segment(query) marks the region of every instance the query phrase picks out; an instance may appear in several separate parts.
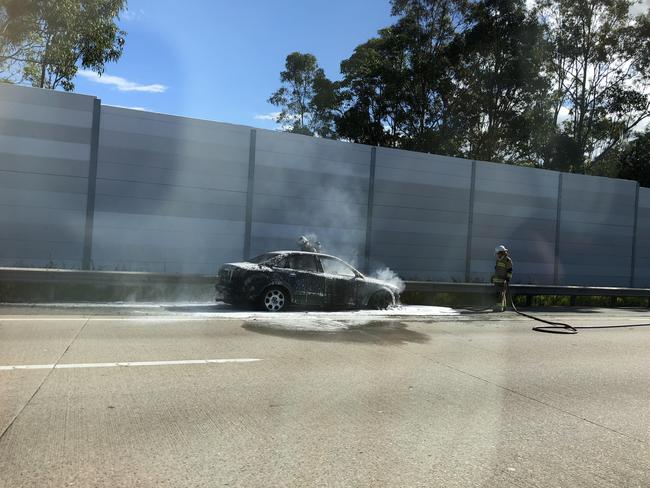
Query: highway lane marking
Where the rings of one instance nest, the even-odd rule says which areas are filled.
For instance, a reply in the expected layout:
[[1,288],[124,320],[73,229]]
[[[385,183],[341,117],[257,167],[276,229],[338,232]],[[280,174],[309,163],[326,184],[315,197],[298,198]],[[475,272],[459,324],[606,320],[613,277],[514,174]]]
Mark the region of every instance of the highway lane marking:
[[252,314],[238,316],[222,314],[206,315],[201,315],[195,314],[186,316],[182,315],[170,316],[172,315],[148,316],[147,315],[126,317],[122,316],[91,316],[81,317],[77,316],[71,317],[54,317],[38,316],[22,317],[0,316],[0,322],[35,322],[44,321],[48,322],[61,321],[82,321],[89,320],[92,322],[104,321],[119,322],[154,322],[165,323],[199,321],[206,321],[212,319],[233,319],[238,320],[258,317]]
[[12,365],[0,366],[0,371],[58,369],[100,368],[123,367],[157,366],[178,365],[205,364],[242,363],[248,363],[262,361],[262,359],[254,358],[234,358],[232,359],[214,359],[192,360],[151,361],[112,362],[106,363],[87,363],[65,364],[67,363],[57,364],[29,365]]
[[90,317],[77,317],[79,316],[71,317],[41,317],[37,316],[31,317],[18,317],[4,316],[0,316],[0,321],[35,321],[39,320],[56,321],[65,321],[76,320],[81,321],[86,320]]

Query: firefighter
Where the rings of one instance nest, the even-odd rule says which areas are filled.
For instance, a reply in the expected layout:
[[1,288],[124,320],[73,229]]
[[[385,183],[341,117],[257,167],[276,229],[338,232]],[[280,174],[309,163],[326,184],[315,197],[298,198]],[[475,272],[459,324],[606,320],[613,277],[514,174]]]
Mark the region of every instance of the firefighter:
[[497,302],[493,308],[493,311],[498,312],[503,312],[506,308],[507,283],[509,283],[512,277],[512,261],[508,254],[508,250],[504,245],[500,245],[495,248],[496,261],[495,272],[491,280],[497,290]]
[[310,239],[303,235],[299,238],[298,243],[300,247],[301,251],[312,252],[320,252],[320,248],[321,246],[319,241],[313,242]]

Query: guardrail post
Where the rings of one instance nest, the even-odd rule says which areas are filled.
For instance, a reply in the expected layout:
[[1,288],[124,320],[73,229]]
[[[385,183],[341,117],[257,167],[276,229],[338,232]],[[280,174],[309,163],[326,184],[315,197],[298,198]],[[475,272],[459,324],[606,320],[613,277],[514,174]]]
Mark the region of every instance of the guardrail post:
[[86,210],[84,236],[84,243],[81,267],[85,270],[89,270],[91,266],[92,245],[94,220],[95,203],[99,140],[101,109],[101,99],[94,98],[92,122],[90,147]]
[[248,179],[245,221],[245,230],[243,254],[243,258],[246,260],[250,258],[251,246],[252,218],[253,206],[254,184],[255,163],[256,147],[256,129],[251,129],[250,134],[249,157]]
[[369,274],[370,270],[371,243],[372,239],[372,224],[374,200],[374,189],[376,166],[377,147],[372,147],[371,149],[370,172],[369,179],[366,228],[364,256],[364,272]]

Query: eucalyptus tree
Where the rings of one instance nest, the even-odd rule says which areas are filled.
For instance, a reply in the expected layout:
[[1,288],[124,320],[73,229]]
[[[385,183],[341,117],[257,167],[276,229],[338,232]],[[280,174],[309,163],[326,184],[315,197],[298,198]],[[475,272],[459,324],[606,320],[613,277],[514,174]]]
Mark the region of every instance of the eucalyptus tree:
[[102,74],[106,63],[117,61],[123,53],[126,33],[118,26],[119,15],[126,7],[126,0],[0,0],[0,68],[6,81],[28,82],[37,87],[54,89],[60,87],[67,91],[74,90],[74,77],[80,67]]
[[552,77],[552,115],[554,124],[559,126],[558,132],[563,135],[566,143],[574,146],[575,161],[570,162],[574,171],[599,173],[603,171],[597,167],[610,159],[608,154],[632,136],[641,123],[650,116],[650,72],[649,68],[650,26],[649,15],[634,17],[629,13],[634,0],[539,0],[536,11],[546,28],[549,51],[547,70]]
[[337,84],[327,79],[323,70],[318,65],[317,59],[313,54],[307,53],[293,52],[286,57],[285,68],[280,74],[282,86],[271,95],[268,102],[282,109],[276,117],[276,122],[286,130],[291,132],[326,137],[334,137],[335,119],[339,105]]
[[543,70],[545,50],[542,27],[535,16],[528,11],[524,0],[480,0],[469,5],[466,20],[469,26],[458,38],[457,50],[460,61],[456,70],[456,81],[463,91],[463,105],[457,116],[462,117],[467,131],[463,147],[464,154],[469,158],[523,164],[534,164],[539,163],[543,146],[548,133],[548,79]]

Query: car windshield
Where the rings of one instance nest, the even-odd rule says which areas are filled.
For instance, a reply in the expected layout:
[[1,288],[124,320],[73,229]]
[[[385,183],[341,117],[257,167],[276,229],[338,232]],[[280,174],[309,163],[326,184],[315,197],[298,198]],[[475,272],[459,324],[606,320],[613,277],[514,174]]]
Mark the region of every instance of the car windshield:
[[355,270],[350,266],[344,262],[336,258],[323,256],[321,259],[321,263],[324,273],[336,275],[341,276],[352,277],[356,276]]

